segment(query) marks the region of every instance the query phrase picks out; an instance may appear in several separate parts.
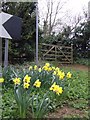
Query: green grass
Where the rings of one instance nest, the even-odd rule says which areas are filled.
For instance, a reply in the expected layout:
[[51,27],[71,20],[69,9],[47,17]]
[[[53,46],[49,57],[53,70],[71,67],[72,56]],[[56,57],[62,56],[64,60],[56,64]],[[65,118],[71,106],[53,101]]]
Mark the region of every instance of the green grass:
[[[2,119],[6,118],[7,119],[11,119],[16,117],[14,116],[17,116],[18,115],[16,101],[14,99],[14,95],[12,89],[6,89],[8,90],[3,90],[2,103]],[[16,114],[17,112],[17,115]]]
[[89,64],[90,66],[90,59],[84,58],[76,58],[78,59],[73,62],[75,63],[88,66]]

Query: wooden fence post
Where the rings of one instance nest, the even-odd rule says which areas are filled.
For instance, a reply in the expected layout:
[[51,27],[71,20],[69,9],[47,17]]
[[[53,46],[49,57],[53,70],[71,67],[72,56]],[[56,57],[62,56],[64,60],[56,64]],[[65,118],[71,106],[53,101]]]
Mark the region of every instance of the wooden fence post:
[[57,47],[55,45],[55,61],[57,61]]
[[73,65],[73,44],[71,44],[71,62]]

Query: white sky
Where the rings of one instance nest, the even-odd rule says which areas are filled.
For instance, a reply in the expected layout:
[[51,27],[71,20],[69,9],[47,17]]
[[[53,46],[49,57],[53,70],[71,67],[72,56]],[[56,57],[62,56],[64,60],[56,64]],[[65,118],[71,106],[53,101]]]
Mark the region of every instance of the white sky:
[[72,12],[76,14],[77,13],[81,13],[83,8],[85,7],[86,9],[88,7],[88,3],[90,0],[69,0],[69,1],[66,6],[66,9],[70,9]]
[[[63,11],[65,15],[66,12],[66,16],[67,16],[71,17],[80,15],[81,17],[83,14],[83,8],[86,12],[88,8],[88,3],[90,0],[61,0],[62,2],[66,1],[67,2],[64,6],[61,13],[58,15],[58,18],[60,18],[62,14],[63,17]],[[46,7],[46,2],[44,2],[48,0],[38,0],[39,4],[39,8],[40,22],[42,24],[45,17],[45,14],[47,10]],[[58,0],[53,0],[55,1],[54,6],[55,7]],[[65,18],[63,22],[66,22]]]

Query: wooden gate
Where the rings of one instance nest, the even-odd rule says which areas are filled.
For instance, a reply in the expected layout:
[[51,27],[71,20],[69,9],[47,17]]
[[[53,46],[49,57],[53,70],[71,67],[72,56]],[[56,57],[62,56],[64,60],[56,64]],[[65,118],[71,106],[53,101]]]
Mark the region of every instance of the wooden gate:
[[41,46],[42,46],[41,49],[41,57],[43,60],[54,61],[58,61],[58,62],[63,64],[64,63],[73,63],[73,45],[69,46],[54,45],[48,44],[43,43]]

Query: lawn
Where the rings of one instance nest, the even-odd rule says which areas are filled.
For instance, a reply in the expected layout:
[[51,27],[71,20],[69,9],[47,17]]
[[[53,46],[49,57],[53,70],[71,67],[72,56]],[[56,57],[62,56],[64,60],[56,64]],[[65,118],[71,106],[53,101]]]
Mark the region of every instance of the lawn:
[[[42,89],[38,91],[36,90],[32,92],[35,93],[39,92],[39,99],[37,96],[33,96],[38,99],[38,104],[40,104],[39,108],[41,105],[41,103],[45,104],[45,101],[43,103],[42,99],[43,98],[43,100],[46,100],[50,98],[50,102],[48,105],[48,110],[45,111],[47,111],[43,117],[58,118],[62,117],[65,118],[88,118],[88,98],[90,97],[88,93],[89,89],[88,91],[88,72],[87,70],[83,70],[73,69],[69,67],[62,67],[60,65],[60,70],[64,71],[65,73],[70,72],[72,75],[71,79],[61,80],[65,82],[61,85],[65,84],[64,85],[64,90],[63,94],[58,95],[54,94],[50,91],[50,94],[44,99],[43,97],[46,89],[48,88],[45,86],[44,85],[45,89],[41,88]],[[15,100],[14,96],[13,83],[11,78],[13,78],[13,76],[12,71],[17,72],[18,70],[19,76],[19,77],[23,75],[21,74],[26,74],[25,72],[26,70],[31,64],[27,63],[26,63],[22,65],[10,66],[9,66],[8,70],[4,73],[3,74],[5,79],[5,83],[3,83],[3,87],[2,92],[3,92],[2,101],[2,118],[10,118],[8,119],[14,118],[18,118],[19,116],[18,106]],[[31,116],[31,110],[29,107],[27,113],[27,118],[30,118]],[[37,101],[34,100],[34,110],[38,109],[37,108]],[[48,80],[50,80],[50,76],[48,76]],[[42,110],[41,113],[44,109],[42,106]],[[54,64],[56,68],[57,65]],[[33,75],[33,81],[34,79],[35,75],[34,77]],[[33,63],[32,63],[33,66],[35,64]],[[36,116],[36,111],[35,114]],[[43,63],[42,64],[43,66]],[[47,106],[47,103],[46,104]]]

